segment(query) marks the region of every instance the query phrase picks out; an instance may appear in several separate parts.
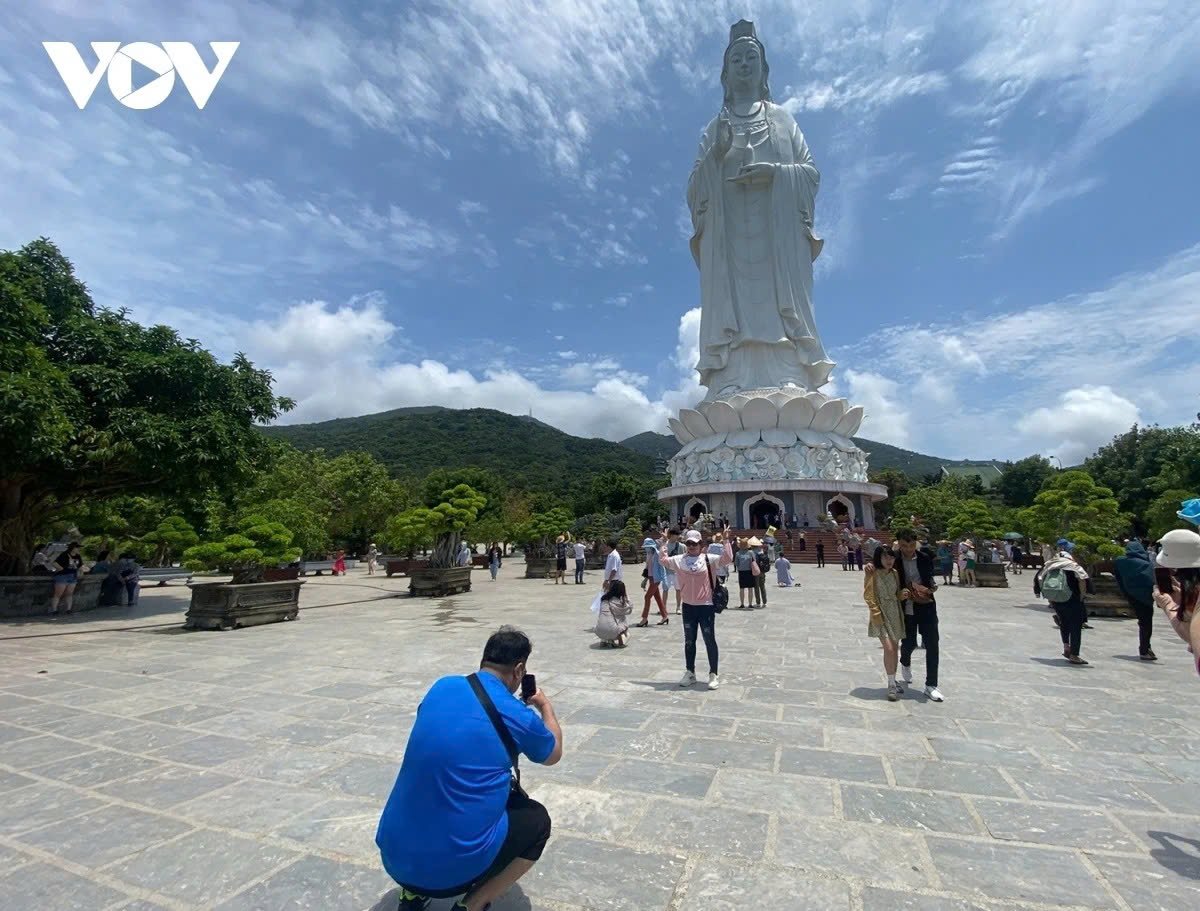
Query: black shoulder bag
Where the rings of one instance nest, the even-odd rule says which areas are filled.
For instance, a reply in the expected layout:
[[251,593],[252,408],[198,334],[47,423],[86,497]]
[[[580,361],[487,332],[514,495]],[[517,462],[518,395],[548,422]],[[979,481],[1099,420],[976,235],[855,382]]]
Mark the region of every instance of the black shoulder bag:
[[468,675],[467,679],[475,695],[487,714],[509,756],[512,769],[512,782],[511,787],[512,793],[524,797],[528,796],[522,787],[519,765],[519,751],[498,710],[476,673]]
[[724,611],[728,605],[729,599],[729,594],[726,588],[715,580],[712,570],[711,563],[708,559],[708,554],[703,555],[708,573],[712,595],[712,601],[715,613],[720,613]]

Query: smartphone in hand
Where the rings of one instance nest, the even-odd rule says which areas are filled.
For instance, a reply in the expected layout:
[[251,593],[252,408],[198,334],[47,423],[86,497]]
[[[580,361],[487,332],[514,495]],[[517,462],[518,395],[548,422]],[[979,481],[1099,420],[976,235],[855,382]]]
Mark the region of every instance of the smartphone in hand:
[[527,702],[537,693],[537,687],[535,675],[527,674],[522,677],[521,692],[523,701]]

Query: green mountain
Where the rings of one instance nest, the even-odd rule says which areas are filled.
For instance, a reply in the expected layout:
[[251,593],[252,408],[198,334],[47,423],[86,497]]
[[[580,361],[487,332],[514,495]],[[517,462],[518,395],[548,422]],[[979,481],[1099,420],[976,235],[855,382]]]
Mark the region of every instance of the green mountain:
[[[977,467],[979,463],[963,460],[947,460],[907,450],[884,443],[855,437],[855,442],[870,455],[869,465],[872,470],[894,468],[903,472],[916,481],[926,475],[938,472],[942,466],[967,468]],[[648,456],[659,458],[670,458],[679,450],[680,445],[673,436],[649,432],[645,432],[622,441],[622,445]]]
[[608,470],[648,477],[652,475],[655,459],[609,440],[574,437],[535,419],[487,409],[458,410],[439,407],[402,408],[381,413],[309,424],[279,425],[264,429],[269,436],[284,440],[301,449],[322,448],[332,455],[353,450],[369,452],[398,476],[423,476],[436,468],[480,467],[492,470],[511,483],[530,489],[564,492],[578,485],[578,481]]
[[[673,436],[646,432],[617,443],[601,439],[575,437],[530,417],[513,415],[489,409],[459,410],[433,406],[398,409],[381,413],[309,424],[273,426],[264,430],[269,436],[286,441],[301,449],[322,448],[332,455],[357,449],[372,454],[398,476],[422,477],[435,468],[481,467],[492,470],[516,486],[565,493],[593,475],[610,470],[636,476],[653,477],[656,462],[670,458],[681,448]],[[869,454],[871,469],[897,468],[916,480],[945,466],[970,466],[978,463],[945,460],[867,439],[855,440]]]

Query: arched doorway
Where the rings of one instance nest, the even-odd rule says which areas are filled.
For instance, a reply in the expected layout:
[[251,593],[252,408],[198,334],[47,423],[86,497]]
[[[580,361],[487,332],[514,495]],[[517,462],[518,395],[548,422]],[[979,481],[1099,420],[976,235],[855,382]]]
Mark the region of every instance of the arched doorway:
[[708,512],[706,503],[698,498],[693,498],[685,505],[685,514],[694,522],[702,515]]
[[846,524],[853,525],[855,515],[855,511],[852,503],[842,495],[838,494],[829,500],[826,505],[826,509],[839,524]]
[[778,513],[781,517],[785,512],[784,505],[781,499],[762,493],[746,501],[743,518],[745,528],[765,530],[771,523],[772,518]]

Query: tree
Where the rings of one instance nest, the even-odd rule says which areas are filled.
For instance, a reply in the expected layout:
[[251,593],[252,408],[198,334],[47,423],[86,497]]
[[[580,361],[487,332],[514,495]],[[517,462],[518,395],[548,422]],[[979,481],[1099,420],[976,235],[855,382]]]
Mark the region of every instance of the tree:
[[464,467],[453,469],[436,468],[426,476],[421,485],[421,498],[425,506],[432,508],[442,502],[444,492],[462,484],[469,486],[477,493],[485,498],[485,505],[480,511],[480,518],[489,518],[502,513],[508,492],[508,485],[503,478],[491,470],[475,467]]
[[279,523],[270,522],[262,516],[248,516],[240,523],[237,531],[221,539],[197,545],[184,552],[184,565],[195,570],[216,570],[233,573],[233,584],[261,583],[265,568],[293,562],[301,557],[300,549],[291,546],[291,533]]
[[968,537],[972,539],[977,547],[986,539],[996,539],[1002,534],[993,511],[985,501],[973,498],[962,503],[959,509],[949,522],[945,531],[950,539],[958,540]]
[[0,480],[0,574],[24,573],[29,564],[36,541],[57,518],[89,500],[121,493],[151,492],[183,499],[198,498],[208,489],[231,492],[267,457],[267,442],[257,427],[292,407],[292,401],[273,395],[272,377],[239,354],[226,366],[192,340],[183,340],[169,327],[142,327],[122,313],[97,309],[69,261],[44,237],[16,251],[0,251]]
[[432,535],[424,518],[417,513],[428,508],[422,507],[407,509],[388,520],[383,535],[385,546],[405,554],[409,559],[413,559],[417,551],[425,549],[432,544]]
[[1146,517],[1152,503],[1170,490],[1187,489],[1192,497],[1200,492],[1200,427],[1140,428],[1136,425],[1124,434],[1118,436],[1085,462],[1084,467],[1097,483],[1111,489],[1117,498],[1122,511],[1131,514],[1133,530],[1139,535],[1148,532]]
[[1122,549],[1113,543],[1113,538],[1126,527],[1126,517],[1120,511],[1118,502],[1109,488],[1098,485],[1085,470],[1070,470],[1057,474],[1037,496],[1032,506],[1023,512],[1031,534],[1043,541],[1054,541],[1064,536],[1076,544],[1081,560],[1090,561],[1100,557],[1120,556]]
[[896,500],[912,488],[912,480],[903,472],[892,467],[869,473],[869,480],[873,483],[881,484],[887,487],[888,493],[887,499],[875,504],[875,516],[877,527],[887,527],[893,513]]
[[1056,473],[1048,459],[1040,455],[1033,455],[1015,462],[1006,463],[1002,476],[992,487],[1001,497],[1005,505],[1014,508],[1022,508],[1030,506],[1046,482]]
[[1151,503],[1143,518],[1151,539],[1158,539],[1173,529],[1188,529],[1195,530],[1194,526],[1179,517],[1178,513],[1183,502],[1194,497],[1196,492],[1177,488],[1167,491]]
[[893,506],[893,515],[890,526],[894,532],[912,527],[911,517],[916,516],[934,540],[943,537],[951,519],[960,512],[963,505],[970,497],[964,494],[959,484],[951,482],[948,478],[946,483],[917,487],[898,497]]
[[170,566],[173,555],[181,554],[198,543],[199,538],[192,526],[181,516],[173,515],[166,518],[152,531],[143,537],[144,542],[154,546],[154,566]]
[[443,492],[439,502],[433,507],[418,507],[406,511],[389,524],[389,533],[394,539],[407,542],[418,541],[432,541],[433,545],[429,567],[443,569],[455,566],[463,531],[475,522],[480,512],[486,504],[486,498],[465,484],[460,484]]
[[567,533],[573,523],[573,518],[567,509],[560,507],[533,515],[531,519],[515,530],[514,539],[517,544],[524,546],[526,555],[533,557],[543,557],[550,556],[558,535]]

